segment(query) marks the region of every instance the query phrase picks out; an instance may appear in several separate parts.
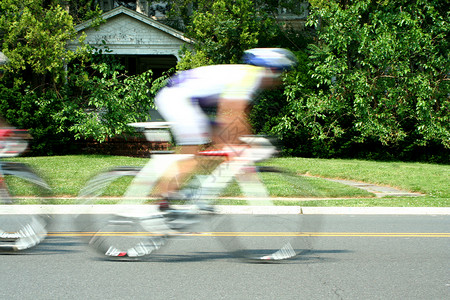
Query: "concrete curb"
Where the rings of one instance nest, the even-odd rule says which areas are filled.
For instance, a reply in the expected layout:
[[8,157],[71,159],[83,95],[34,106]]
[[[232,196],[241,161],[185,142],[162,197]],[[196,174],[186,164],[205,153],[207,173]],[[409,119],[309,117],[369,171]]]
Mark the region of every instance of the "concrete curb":
[[[312,207],[290,206],[220,206],[214,206],[219,214],[306,214],[343,215],[450,215],[450,207]],[[0,205],[0,214],[56,214],[60,215],[67,214],[110,214],[128,212],[136,212],[137,214],[160,213],[147,206],[151,209],[143,212],[143,206],[135,205]],[[184,208],[181,206],[175,206],[176,209]]]

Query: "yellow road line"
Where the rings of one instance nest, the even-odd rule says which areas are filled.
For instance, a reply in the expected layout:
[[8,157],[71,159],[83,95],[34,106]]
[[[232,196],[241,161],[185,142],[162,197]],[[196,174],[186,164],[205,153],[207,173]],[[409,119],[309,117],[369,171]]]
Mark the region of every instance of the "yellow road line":
[[[303,237],[307,236],[314,237],[450,237],[450,233],[392,233],[348,232],[180,232],[173,235],[182,236],[196,236],[219,237],[230,237],[234,236],[253,237],[260,237],[262,236],[267,237],[294,236]],[[104,232],[100,233],[92,232],[49,232],[47,236],[60,237],[72,237],[91,236],[95,234],[103,236],[156,236],[163,235],[159,233],[139,232]]]

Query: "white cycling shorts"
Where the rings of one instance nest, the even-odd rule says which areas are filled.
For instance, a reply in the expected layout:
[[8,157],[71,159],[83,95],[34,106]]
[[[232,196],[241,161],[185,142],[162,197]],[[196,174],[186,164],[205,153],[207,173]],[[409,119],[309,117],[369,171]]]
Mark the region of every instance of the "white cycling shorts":
[[198,105],[192,102],[185,89],[174,87],[164,88],[158,93],[155,99],[155,103],[159,112],[166,121],[174,123],[171,126],[173,135],[177,144],[180,145],[196,145],[205,144],[210,142],[211,130],[210,124],[208,118]]

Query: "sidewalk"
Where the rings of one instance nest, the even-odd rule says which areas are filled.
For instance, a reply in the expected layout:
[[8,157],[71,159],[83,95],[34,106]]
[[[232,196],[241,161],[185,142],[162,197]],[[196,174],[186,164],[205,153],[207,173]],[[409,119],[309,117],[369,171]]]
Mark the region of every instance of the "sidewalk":
[[[240,206],[236,205],[232,206],[222,205],[215,206],[217,213],[222,214],[313,214],[358,215],[450,215],[450,207],[319,207],[285,206]],[[134,211],[144,214],[149,213],[142,210],[143,206],[137,205],[0,205],[0,214],[109,214],[122,213],[125,211]],[[174,209],[183,207],[174,205]],[[156,210],[151,213],[160,214]]]
[[[389,197],[417,197],[424,196],[424,194],[413,192],[406,191],[391,187],[378,185],[367,183],[350,180],[333,179],[320,177],[316,177],[322,179],[347,185],[357,188],[365,190],[371,193],[375,194],[375,196],[379,198],[388,196]],[[307,175],[310,177],[314,177],[316,176],[311,176]]]
[[[348,215],[446,215],[450,215],[450,207],[326,207],[292,206],[259,206],[219,205],[215,207],[217,213],[222,214],[325,214]],[[0,205],[0,214],[108,214],[121,213],[125,211],[142,211],[142,206],[128,205],[109,205],[106,204],[102,205]],[[348,180],[330,179],[319,177],[323,179],[340,183],[362,189],[374,194],[379,198],[387,196],[390,197],[417,197],[424,196],[423,194],[400,190],[395,188]],[[318,200],[338,200],[338,198],[327,199],[309,198],[275,198],[275,200],[305,201]],[[180,206],[174,205],[174,208],[183,208]]]

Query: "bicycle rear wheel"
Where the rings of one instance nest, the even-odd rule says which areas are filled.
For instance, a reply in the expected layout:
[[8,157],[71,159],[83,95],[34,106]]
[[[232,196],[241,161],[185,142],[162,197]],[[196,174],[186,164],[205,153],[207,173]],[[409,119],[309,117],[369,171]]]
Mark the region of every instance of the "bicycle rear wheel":
[[[239,258],[252,261],[279,261],[293,258],[312,249],[312,237],[311,232],[317,231],[320,226],[320,216],[303,215],[300,206],[291,199],[270,197],[264,183],[271,182],[275,184],[280,181],[287,183],[292,188],[299,188],[299,184],[308,189],[310,185],[300,177],[286,171],[270,167],[257,167],[256,169],[248,168],[246,173],[241,175],[239,186],[242,193],[241,197],[222,196],[216,206],[218,214],[213,223],[213,235],[219,240],[226,249]],[[288,204],[276,205],[281,201],[292,201],[292,205]]]
[[[143,191],[130,192],[130,185],[142,169],[138,167],[118,167],[96,176],[90,180],[79,196],[82,202],[89,205],[86,213],[77,216],[76,221],[81,231],[87,233],[85,241],[87,245],[101,255],[113,259],[137,259],[147,256],[164,245],[167,238],[165,231],[168,228],[156,205],[145,204],[149,199]],[[108,190],[112,187],[121,189],[122,197],[108,197]]]
[[26,209],[29,207],[17,205],[21,203],[24,197],[15,195],[18,190],[29,195],[33,202],[41,203],[40,197],[49,193],[51,189],[46,182],[29,167],[21,163],[1,162],[1,169],[3,174],[2,183],[2,187],[0,190],[0,207],[0,251],[19,251],[31,248],[39,244],[47,235],[47,227],[50,217],[40,212],[39,206],[33,206],[33,211]]

